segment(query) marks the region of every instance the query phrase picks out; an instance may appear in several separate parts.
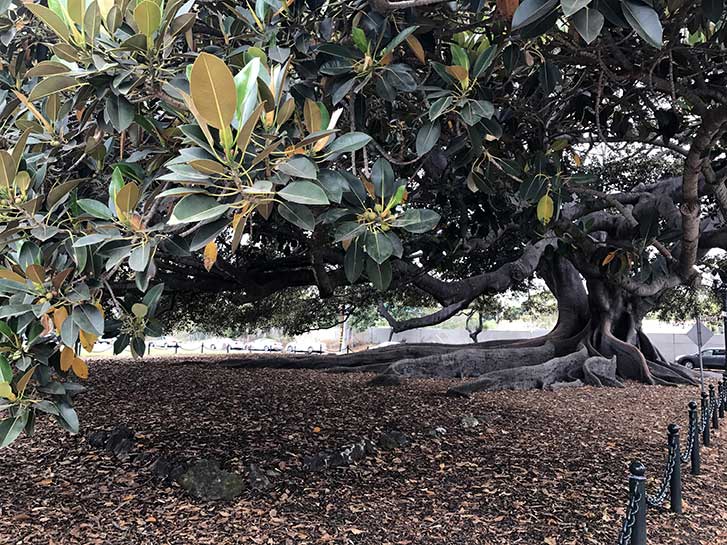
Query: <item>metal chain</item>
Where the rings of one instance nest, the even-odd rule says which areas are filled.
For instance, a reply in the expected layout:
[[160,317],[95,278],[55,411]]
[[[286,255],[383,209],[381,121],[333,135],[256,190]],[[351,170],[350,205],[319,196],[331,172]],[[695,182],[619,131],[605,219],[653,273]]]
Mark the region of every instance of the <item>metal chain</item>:
[[646,495],[646,499],[649,506],[654,507],[661,506],[667,495],[671,478],[676,462],[675,450],[671,444],[669,448],[667,464],[664,472],[663,479],[659,488],[659,492],[655,496]]
[[690,459],[692,451],[694,447],[694,442],[696,434],[696,422],[690,420],[688,432],[687,447],[684,452],[680,455],[680,459],[682,463],[686,463]]
[[633,528],[639,508],[640,494],[637,487],[632,496],[631,494],[627,506],[627,511],[625,514],[621,529],[619,533],[617,545],[629,545],[631,542]]
[[709,427],[712,414],[716,407],[716,400],[708,404],[707,410],[703,412],[701,420],[700,429],[700,433],[703,433],[708,425]]

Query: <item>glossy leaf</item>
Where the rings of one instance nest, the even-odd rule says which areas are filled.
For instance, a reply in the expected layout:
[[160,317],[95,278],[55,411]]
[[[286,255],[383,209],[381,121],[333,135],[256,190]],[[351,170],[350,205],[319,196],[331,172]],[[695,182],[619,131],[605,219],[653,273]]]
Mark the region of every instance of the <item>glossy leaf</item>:
[[282,189],[278,191],[278,195],[290,202],[309,205],[325,205],[329,203],[325,193],[321,187],[311,182],[305,181],[299,181],[297,182],[291,182]]
[[339,137],[327,148],[327,152],[332,154],[349,152],[359,150],[368,144],[373,139],[368,135],[361,132],[350,132]]
[[587,44],[591,44],[599,35],[604,25],[604,16],[598,11],[591,8],[583,8],[573,16],[573,22],[576,29]]
[[662,48],[662,39],[663,29],[657,13],[653,8],[637,0],[622,0],[623,14],[628,22],[641,38],[654,47],[658,48]]
[[512,24],[512,30],[514,31],[543,20],[555,9],[558,4],[559,0],[524,0],[518,7],[513,15]]
[[281,164],[277,167],[279,171],[290,176],[305,179],[316,179],[317,175],[317,169],[315,164],[310,159],[301,156],[297,156]]
[[315,218],[308,207],[294,203],[280,203],[277,207],[278,214],[294,225],[304,230],[313,231],[315,227]]
[[441,131],[441,127],[438,121],[431,122],[431,121],[424,124],[418,131],[416,139],[416,147],[417,155],[422,156],[430,151],[438,141]]
[[228,210],[229,206],[225,204],[219,204],[214,198],[204,195],[193,194],[183,197],[176,205],[173,210],[172,214],[168,223],[172,225],[197,222],[216,219]]

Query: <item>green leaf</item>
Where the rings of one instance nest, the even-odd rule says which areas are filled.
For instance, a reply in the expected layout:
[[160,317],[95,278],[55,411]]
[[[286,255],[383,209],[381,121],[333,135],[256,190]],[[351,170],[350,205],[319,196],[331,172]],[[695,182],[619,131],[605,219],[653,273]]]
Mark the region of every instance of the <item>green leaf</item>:
[[409,208],[405,213],[401,215],[393,222],[393,226],[402,228],[409,232],[418,234],[432,230],[440,222],[440,215],[436,212],[426,209],[413,209]]
[[97,36],[101,26],[102,19],[98,3],[94,1],[87,5],[88,6],[85,12],[83,20],[83,27],[84,33],[88,42],[93,42],[94,38]]
[[663,29],[657,13],[653,8],[643,3],[636,0],[622,0],[623,13],[627,21],[640,37],[655,48],[661,48]]
[[366,252],[376,263],[381,264],[389,258],[393,254],[394,250],[391,240],[382,232],[369,232],[366,233],[364,244],[364,248]]
[[402,203],[404,199],[404,195],[406,194],[406,185],[400,185],[397,189],[395,193],[391,198],[388,203],[386,208],[389,210]]
[[352,39],[357,48],[363,53],[367,53],[369,50],[369,43],[364,31],[358,27],[352,27]]
[[439,121],[425,123],[419,130],[416,139],[416,147],[417,155],[421,157],[430,151],[434,146],[438,140],[441,132]]
[[146,269],[151,257],[151,244],[145,243],[133,249],[129,257],[129,267],[134,271],[141,272]]
[[513,15],[512,26],[512,30],[515,31],[531,24],[542,20],[546,17],[556,8],[559,0],[524,0],[518,7]]
[[164,283],[161,283],[154,286],[147,291],[142,300],[144,304],[148,307],[150,316],[155,316],[157,308],[164,290]]
[[280,164],[277,168],[279,171],[292,177],[308,179],[316,179],[317,175],[317,167],[310,159],[301,156],[297,156],[284,163]]
[[107,220],[113,220],[114,216],[110,209],[107,206],[100,202],[92,199],[80,199],[75,203],[85,212],[96,218]]
[[341,203],[342,194],[350,190],[349,185],[345,177],[340,173],[336,171],[326,169],[322,169],[318,174],[318,182],[325,191],[330,202]]
[[350,132],[339,137],[327,148],[327,152],[331,154],[341,153],[355,151],[360,149],[367,145],[372,139],[369,135],[361,132]]
[[133,13],[139,32],[147,37],[147,49],[151,49],[153,45],[153,35],[160,27],[162,18],[162,14],[159,5],[151,0],[144,0],[138,3]]
[[308,181],[296,181],[288,184],[282,189],[278,191],[278,195],[291,202],[300,204],[313,205],[324,205],[329,204],[326,194],[320,186]]
[[238,121],[241,126],[248,120],[255,109],[258,101],[257,94],[257,81],[261,64],[259,58],[255,57],[242,68],[234,78],[236,90],[236,105],[238,117]]
[[340,242],[346,240],[350,240],[362,234],[366,231],[366,225],[353,221],[345,221],[337,226],[335,231],[334,242]]
[[138,318],[143,318],[147,316],[149,308],[145,304],[141,303],[133,303],[131,310],[133,315]]
[[444,113],[450,106],[453,100],[451,96],[447,96],[439,99],[432,103],[429,110],[429,117],[430,121],[434,121]]
[[71,433],[78,433],[79,429],[79,420],[76,411],[67,402],[64,401],[57,403],[59,414],[57,420],[60,425]]
[[68,28],[62,19],[55,13],[51,10],[39,4],[29,2],[23,5],[27,9],[40,19],[57,34],[60,38],[66,42],[69,42],[70,36]]
[[10,383],[13,378],[13,374],[12,369],[7,359],[4,355],[0,354],[0,382],[5,382]]
[[575,28],[587,44],[591,44],[599,35],[604,25],[604,16],[598,11],[594,9],[586,7],[577,12],[572,18]]
[[230,206],[220,203],[210,196],[193,194],[183,197],[176,205],[168,222],[169,225],[173,225],[197,222],[215,219],[222,215]]
[[371,180],[374,186],[374,192],[377,197],[387,197],[394,193],[396,180],[395,175],[390,163],[386,159],[380,158],[374,163],[371,172]]
[[453,64],[463,67],[465,70],[469,71],[469,67],[470,63],[469,58],[467,52],[463,48],[456,44],[451,44],[450,47],[452,56]]
[[360,238],[356,238],[352,242],[346,252],[344,259],[344,269],[345,275],[349,283],[353,284],[358,280],[363,272],[365,264],[365,257],[363,249],[363,245],[360,241]]
[[565,16],[569,17],[573,15],[590,4],[592,0],[560,0],[561,5],[563,12]]
[[56,404],[50,401],[46,400],[42,400],[33,404],[33,407],[36,409],[51,415],[58,416],[60,412]]
[[488,47],[479,55],[474,64],[472,71],[472,77],[476,79],[491,65],[497,53],[497,46],[492,45]]
[[18,437],[25,427],[27,423],[29,413],[27,409],[23,408],[19,408],[15,416],[4,419],[0,422],[0,448],[4,448],[13,442]]
[[401,31],[397,36],[393,38],[381,52],[382,57],[391,52],[399,45],[410,35],[417,30],[420,26],[411,26]]
[[69,346],[73,346],[79,337],[79,328],[75,321],[71,318],[67,318],[63,323],[61,327],[61,339],[64,345]]
[[73,248],[78,248],[95,244],[102,242],[107,240],[114,235],[110,233],[94,233],[92,234],[83,236],[77,239],[73,244]]
[[98,336],[102,336],[104,332],[104,319],[102,313],[96,306],[86,303],[74,307],[71,316],[75,324],[84,332],[91,333]]
[[315,227],[315,218],[310,210],[305,206],[293,203],[280,203],[277,208],[277,210],[281,217],[300,228],[309,231],[313,231]]
[[125,184],[123,177],[122,171],[119,167],[115,167],[112,173],[111,179],[109,185],[109,209],[115,209],[115,202],[116,196],[121,189]]
[[392,272],[390,262],[385,262],[381,264],[376,263],[375,261],[369,258],[370,259],[366,259],[366,275],[378,290],[383,291],[389,287],[392,279]]
[[65,75],[54,75],[46,78],[36,85],[28,96],[29,101],[34,101],[59,92],[69,90],[84,85],[84,83],[73,77]]

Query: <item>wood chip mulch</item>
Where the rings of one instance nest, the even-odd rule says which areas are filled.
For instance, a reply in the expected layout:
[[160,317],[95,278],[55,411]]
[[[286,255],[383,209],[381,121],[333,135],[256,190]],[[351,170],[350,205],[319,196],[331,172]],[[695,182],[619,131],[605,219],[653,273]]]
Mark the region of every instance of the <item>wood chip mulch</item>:
[[[73,437],[43,419],[34,438],[24,438],[0,454],[0,543],[33,544],[366,544],[376,545],[471,544],[580,545],[615,544],[626,502],[628,462],[638,458],[647,465],[650,493],[654,493],[664,463],[667,423],[675,421],[687,429],[686,403],[700,392],[695,388],[647,387],[633,384],[624,389],[581,388],[557,391],[483,393],[467,400],[443,396],[449,381],[416,380],[399,387],[366,387],[370,375],[341,375],[302,370],[230,369],[219,367],[219,358],[198,358],[183,365],[157,359],[140,361],[94,361],[88,391],[76,399],[84,431]],[[695,478],[684,464],[684,516],[652,508],[648,514],[649,545],[727,544],[727,419],[709,447],[703,449],[702,475]],[[268,493],[250,491],[232,502],[207,502],[191,499],[179,486],[155,482],[147,461],[157,455],[218,459],[226,469],[243,473],[250,462],[278,472]],[[400,450],[382,451],[353,466],[310,473],[302,468],[303,457],[365,437],[376,440],[384,430],[406,432],[413,444]],[[123,462],[88,445],[85,434],[123,424],[137,432],[133,455]],[[480,419],[480,426],[466,430],[459,421],[468,414]],[[432,428],[446,427],[445,436],[431,437]]]

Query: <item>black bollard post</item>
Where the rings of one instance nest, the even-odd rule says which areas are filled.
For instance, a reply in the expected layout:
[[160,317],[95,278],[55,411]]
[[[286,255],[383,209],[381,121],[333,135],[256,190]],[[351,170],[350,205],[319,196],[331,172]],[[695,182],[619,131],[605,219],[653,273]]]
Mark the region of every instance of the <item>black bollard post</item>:
[[711,415],[712,417],[712,429],[719,429],[719,422],[718,413],[717,409],[714,385],[710,383],[709,388],[709,396],[710,406],[712,409]]
[[691,466],[691,475],[699,475],[701,462],[700,457],[700,439],[698,415],[696,402],[692,400],[688,403],[689,411],[690,428],[692,435]]
[[178,352],[179,347],[178,343],[175,343],[174,348],[174,353],[177,354]]
[[204,344],[202,341],[201,346],[201,353],[204,353]]
[[718,415],[719,419],[724,418],[724,406],[723,402],[724,396],[724,388],[725,386],[722,380],[718,381],[717,398]]
[[703,435],[702,440],[702,444],[706,447],[710,447],[710,435],[709,410],[706,392],[702,392],[701,397],[701,412],[700,427],[703,422],[704,428],[702,432]]
[[670,480],[670,507],[671,511],[678,514],[682,514],[681,466],[680,440],[679,435],[680,427],[673,423],[668,426],[668,442],[673,456],[674,464]]
[[637,510],[631,532],[631,545],[646,545],[646,513],[647,505],[646,501],[645,474],[646,468],[640,461],[633,461],[630,466],[629,489],[631,497],[637,496]]

